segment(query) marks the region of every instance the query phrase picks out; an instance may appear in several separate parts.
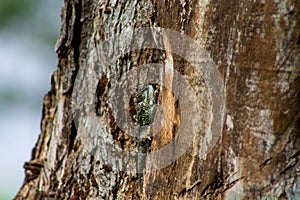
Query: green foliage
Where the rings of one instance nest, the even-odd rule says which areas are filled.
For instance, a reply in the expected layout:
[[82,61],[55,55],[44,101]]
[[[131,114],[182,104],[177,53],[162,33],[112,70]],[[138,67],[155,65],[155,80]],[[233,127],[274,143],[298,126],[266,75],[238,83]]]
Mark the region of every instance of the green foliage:
[[26,17],[31,15],[34,14],[34,10],[37,6],[39,3],[39,1],[37,0],[1,0],[0,3],[0,29],[2,28],[9,23],[10,20],[16,16]]

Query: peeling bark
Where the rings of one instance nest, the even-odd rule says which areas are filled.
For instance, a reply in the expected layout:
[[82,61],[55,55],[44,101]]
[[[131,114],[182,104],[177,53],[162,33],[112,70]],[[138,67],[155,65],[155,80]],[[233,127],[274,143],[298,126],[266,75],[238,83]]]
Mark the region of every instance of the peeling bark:
[[[26,177],[16,199],[274,199],[300,199],[300,2],[296,0],[260,0],[245,1],[214,0],[194,1],[132,0],[128,1],[114,0],[87,1],[83,0],[66,0],[62,12],[62,27],[56,50],[58,57],[58,69],[52,74],[51,89],[44,97],[43,114],[41,125],[41,133],[32,153],[31,161],[24,164]],[[212,120],[214,106],[211,94],[215,92],[210,90],[201,65],[194,66],[181,56],[174,53],[177,40],[159,32],[149,32],[149,36],[139,37],[139,31],[130,36],[130,31],[141,27],[166,28],[182,33],[199,42],[215,63],[225,86],[226,109],[224,113],[223,129],[215,144],[205,156],[201,156],[205,139],[213,137],[214,127],[208,133],[207,128]],[[143,80],[154,75],[150,69],[145,70],[140,66],[151,63],[162,64],[158,74],[161,78],[158,101],[164,112],[164,116],[161,121],[163,126],[158,135],[149,134],[141,140],[138,136],[147,132],[153,133],[156,126],[136,131],[132,126],[123,127],[120,123],[129,124],[130,120],[126,114],[114,109],[114,102],[126,102],[116,105],[134,114],[134,104],[125,98],[128,92],[122,87],[138,82],[137,87],[142,87]],[[195,92],[199,111],[197,115],[193,115],[194,110],[188,110],[193,119],[192,127],[186,128],[196,129],[197,133],[182,156],[166,167],[151,172],[150,153],[161,149],[171,143],[175,152],[179,127],[185,127],[178,95],[171,91],[176,87],[176,72],[188,80],[189,85]],[[128,38],[123,38],[124,46],[115,46],[121,33],[127,31]],[[108,41],[114,37],[116,42],[104,49],[103,41]],[[129,73],[134,71],[137,80],[125,78]],[[144,152],[139,154],[118,155],[118,152]],[[120,92],[118,98],[114,98],[116,91]],[[203,63],[209,63],[205,55]],[[115,58],[106,63],[108,57]]]

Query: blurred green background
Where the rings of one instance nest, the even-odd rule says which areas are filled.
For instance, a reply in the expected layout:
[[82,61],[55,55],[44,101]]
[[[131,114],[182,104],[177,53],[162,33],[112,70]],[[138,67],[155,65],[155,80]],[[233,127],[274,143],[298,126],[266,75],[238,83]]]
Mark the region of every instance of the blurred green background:
[[50,75],[56,69],[57,61],[54,47],[59,34],[60,26],[60,15],[64,0],[0,0],[0,200],[13,199],[22,184],[24,177],[23,163],[30,159],[31,150],[34,146],[40,132],[40,125],[42,109],[42,102],[44,94],[50,89]]

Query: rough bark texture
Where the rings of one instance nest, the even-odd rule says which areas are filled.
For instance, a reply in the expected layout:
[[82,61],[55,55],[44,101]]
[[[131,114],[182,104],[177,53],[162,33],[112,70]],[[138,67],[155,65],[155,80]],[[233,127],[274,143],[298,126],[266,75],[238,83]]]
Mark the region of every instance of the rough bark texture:
[[[101,0],[97,1],[85,0],[65,0],[65,5],[62,11],[62,24],[61,35],[57,45],[58,68],[52,77],[51,90],[44,98],[43,118],[41,124],[41,134],[33,151],[31,161],[24,165],[26,178],[15,199],[256,199],[300,199],[300,11],[300,1],[296,0],[201,0],[197,1],[181,0]],[[140,142],[144,144],[143,151],[152,151],[161,148],[174,138],[181,122],[175,96],[168,90],[164,88],[160,90],[161,97],[160,102],[167,114],[165,126],[158,135],[146,141],[138,141],[117,126],[110,103],[111,91],[126,72],[146,63],[172,63],[172,68],[188,78],[193,88],[199,92],[197,97],[202,107],[195,120],[204,121],[209,117],[211,102],[207,88],[198,72],[181,58],[173,53],[168,46],[168,38],[162,38],[167,51],[147,49],[130,52],[118,59],[111,65],[105,67],[99,64],[99,46],[101,42],[131,27],[164,27],[181,32],[200,42],[203,48],[207,50],[218,68],[226,88],[226,110],[223,130],[215,146],[204,158],[199,157],[200,140],[204,133],[200,131],[198,136],[180,158],[165,168],[151,172],[136,175],[118,170],[109,162],[103,144],[113,144],[125,149],[140,149]],[[99,120],[94,127],[83,117],[90,107],[95,109]],[[72,109],[74,102],[84,108],[78,113]],[[172,87],[172,83],[167,83],[171,75],[165,72],[163,80]],[[97,71],[98,76],[90,76],[92,70]],[[146,77],[148,74],[140,74],[140,78]],[[76,80],[84,80],[76,85]]]

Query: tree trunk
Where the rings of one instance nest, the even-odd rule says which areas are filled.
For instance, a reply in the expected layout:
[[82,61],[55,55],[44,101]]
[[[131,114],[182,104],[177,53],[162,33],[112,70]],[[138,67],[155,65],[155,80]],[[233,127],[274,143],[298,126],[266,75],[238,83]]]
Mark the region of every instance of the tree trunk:
[[15,199],[210,199],[300,199],[300,0],[274,0],[246,1],[214,0],[196,1],[182,0],[178,1],[150,0],[102,0],[98,1],[66,0],[62,15],[61,35],[57,44],[58,68],[52,77],[50,93],[45,95],[40,137],[32,152],[31,161],[24,164],[26,179]]

